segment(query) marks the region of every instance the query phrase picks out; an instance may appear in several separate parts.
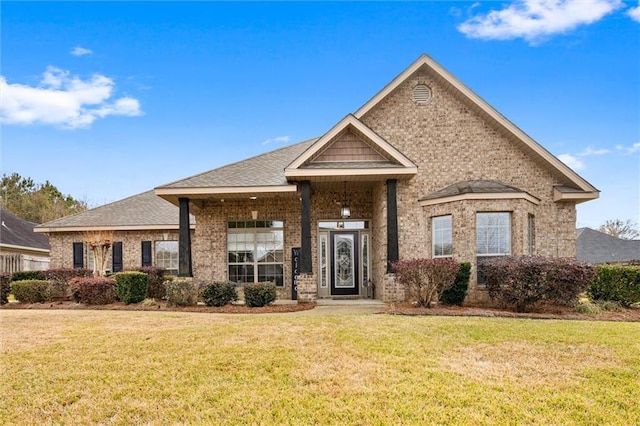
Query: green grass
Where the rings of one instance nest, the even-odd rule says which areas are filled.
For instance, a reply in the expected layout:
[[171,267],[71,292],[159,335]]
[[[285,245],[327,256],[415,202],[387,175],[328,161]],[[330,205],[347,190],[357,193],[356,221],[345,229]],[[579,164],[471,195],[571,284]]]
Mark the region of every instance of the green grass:
[[0,424],[343,424],[366,425],[412,424],[637,424],[640,395],[640,323],[503,319],[499,318],[409,317],[377,315],[310,316],[294,314],[260,315],[234,315],[152,312],[0,310],[2,377],[0,388]]

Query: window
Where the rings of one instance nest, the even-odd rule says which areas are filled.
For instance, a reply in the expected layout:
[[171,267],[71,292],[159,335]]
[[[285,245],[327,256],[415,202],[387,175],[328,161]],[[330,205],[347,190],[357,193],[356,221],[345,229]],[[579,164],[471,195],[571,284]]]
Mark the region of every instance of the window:
[[155,266],[165,268],[168,274],[177,275],[178,271],[179,258],[178,249],[178,241],[155,241]]
[[452,256],[452,218],[451,214],[446,216],[441,216],[432,218],[432,255],[434,258],[439,257],[448,257]]
[[[86,266],[88,270],[93,271],[95,263],[94,253],[90,245],[86,243],[86,257],[87,263],[86,261],[87,266]],[[110,246],[105,255],[105,270],[104,272],[108,273],[112,272],[112,249]],[[100,266],[98,263],[98,269]],[[100,251],[100,249],[97,250]],[[100,255],[100,253],[97,254]]]
[[507,255],[511,253],[511,217],[509,212],[500,212],[498,213],[477,213],[476,218],[477,250],[477,282],[480,286],[485,284],[485,278],[482,269],[482,259],[486,259],[491,257]]
[[477,246],[477,252],[478,256],[497,256],[510,254],[511,250],[511,236],[510,213],[506,212],[498,213],[477,213],[476,220]]
[[529,214],[528,217],[528,254],[531,255],[535,254],[535,217],[533,214]]
[[262,282],[268,281],[273,282],[278,286],[284,286],[284,254],[283,221],[251,221],[245,222],[235,221],[228,223],[227,243],[228,261],[228,280],[239,283]]

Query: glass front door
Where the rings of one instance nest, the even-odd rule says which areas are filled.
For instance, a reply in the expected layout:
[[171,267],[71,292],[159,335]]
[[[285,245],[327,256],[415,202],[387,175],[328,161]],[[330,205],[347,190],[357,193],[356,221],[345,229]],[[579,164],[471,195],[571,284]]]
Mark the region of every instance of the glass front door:
[[331,295],[359,295],[358,277],[359,273],[359,264],[358,249],[359,243],[357,231],[335,231],[330,233],[331,260]]

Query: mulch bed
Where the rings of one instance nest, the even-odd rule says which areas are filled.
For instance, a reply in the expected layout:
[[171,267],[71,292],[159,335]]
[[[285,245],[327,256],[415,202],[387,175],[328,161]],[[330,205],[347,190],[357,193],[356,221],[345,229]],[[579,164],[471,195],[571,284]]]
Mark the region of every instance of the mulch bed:
[[467,307],[435,305],[431,308],[417,307],[410,304],[390,304],[385,313],[396,315],[425,316],[425,315],[442,316],[496,317],[540,319],[555,319],[576,320],[640,322],[640,308],[636,307],[614,311],[606,311],[596,314],[585,314],[577,312],[573,309],[568,307],[538,307],[529,312],[521,313],[496,308],[480,307]]
[[249,307],[243,304],[231,304],[220,307],[209,307],[205,305],[185,306],[186,307],[173,306],[169,306],[166,302],[162,301],[151,303],[144,303],[126,305],[122,303],[116,303],[104,305],[89,305],[77,303],[69,301],[59,301],[55,302],[27,304],[19,303],[10,303],[2,305],[1,309],[39,309],[62,310],[109,310],[132,311],[161,311],[184,312],[213,313],[251,314],[262,313],[282,313],[302,311],[313,309],[316,305],[311,303],[299,304],[278,304],[261,307]]
[[[496,308],[482,307],[467,307],[435,305],[431,308],[417,307],[411,304],[390,304],[380,313],[394,315],[423,316],[453,316],[546,319],[613,321],[640,322],[640,308],[632,308],[615,311],[604,311],[598,314],[587,314],[579,313],[570,308],[556,307],[538,307],[529,312],[521,313]],[[170,306],[164,301],[149,303],[132,304],[128,305],[117,303],[105,305],[88,305],[67,301],[29,304],[17,303],[10,303],[3,305],[0,309],[40,309],[63,310],[109,310],[132,311],[161,311],[184,312],[246,314],[269,313],[283,313],[309,310],[315,308],[316,304],[311,303],[297,304],[275,304],[263,307],[252,308],[242,304],[232,304],[221,307],[209,307],[201,305],[182,307]]]

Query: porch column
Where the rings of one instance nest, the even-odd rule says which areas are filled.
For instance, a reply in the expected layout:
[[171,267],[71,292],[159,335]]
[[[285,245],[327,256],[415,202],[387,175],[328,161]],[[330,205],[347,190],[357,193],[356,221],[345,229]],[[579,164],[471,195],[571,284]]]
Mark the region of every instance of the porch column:
[[387,273],[393,273],[392,263],[399,260],[398,235],[397,210],[396,189],[397,179],[388,179],[387,182]]
[[189,209],[189,198],[179,198],[179,255],[178,276],[183,277],[192,277],[191,245],[190,232]]
[[310,190],[310,181],[302,181],[301,184],[302,206],[301,216],[301,240],[300,263],[300,273],[304,274],[308,274],[312,273],[312,259],[311,236],[311,213]]

